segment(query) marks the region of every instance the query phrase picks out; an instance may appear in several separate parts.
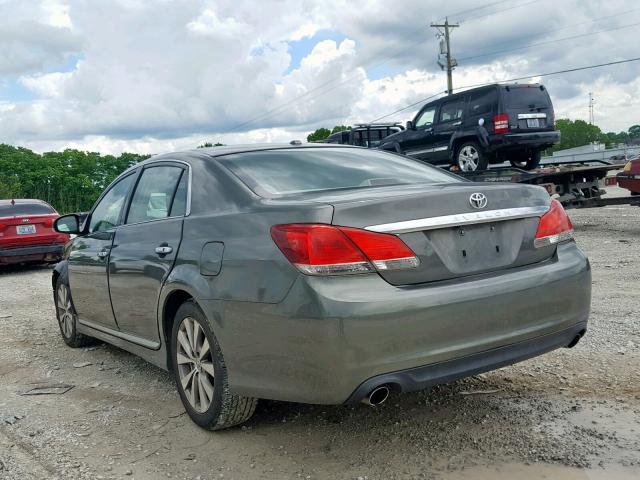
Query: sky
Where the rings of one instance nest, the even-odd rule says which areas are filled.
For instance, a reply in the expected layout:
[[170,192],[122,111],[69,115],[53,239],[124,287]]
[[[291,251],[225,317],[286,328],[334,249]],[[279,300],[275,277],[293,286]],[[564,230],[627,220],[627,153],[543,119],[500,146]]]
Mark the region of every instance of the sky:
[[[437,64],[439,37],[430,24],[448,19],[461,25],[451,35],[452,52],[460,64],[454,71],[454,88],[639,57],[640,3],[635,0],[515,0],[503,1],[359,0],[260,0],[0,0],[0,138],[0,142],[27,147],[40,152],[70,148],[117,154],[121,152],[156,153],[193,148],[206,141],[228,144],[301,140],[318,127],[367,122],[446,90],[446,76]],[[640,61],[625,64],[521,81],[544,83],[553,99],[557,118],[588,119],[588,93],[593,91],[595,123],[606,131],[620,131],[640,122]],[[404,122],[412,118],[418,105],[384,119]]]

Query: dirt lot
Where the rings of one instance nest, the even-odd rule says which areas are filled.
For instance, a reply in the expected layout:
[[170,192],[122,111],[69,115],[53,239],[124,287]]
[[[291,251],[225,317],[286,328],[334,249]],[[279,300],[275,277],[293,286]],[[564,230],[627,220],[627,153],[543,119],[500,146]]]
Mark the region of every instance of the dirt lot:
[[[170,375],[119,349],[103,344],[88,349],[70,350],[59,337],[52,303],[49,267],[6,269],[0,273],[0,479],[64,478],[79,479],[123,478],[256,479],[543,479],[640,479],[640,207],[612,207],[572,212],[578,242],[592,260],[594,282],[592,315],[587,336],[575,349],[565,349],[510,367],[424,392],[393,396],[383,407],[323,407],[263,401],[248,426],[215,434],[195,427],[184,414]],[[35,385],[53,383],[75,385],[70,391],[59,395],[20,396]]]

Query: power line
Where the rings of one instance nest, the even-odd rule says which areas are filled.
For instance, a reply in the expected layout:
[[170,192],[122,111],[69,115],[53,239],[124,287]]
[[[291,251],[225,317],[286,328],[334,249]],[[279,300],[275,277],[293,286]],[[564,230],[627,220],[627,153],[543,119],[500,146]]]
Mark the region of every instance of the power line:
[[437,20],[442,20],[448,17],[455,17],[459,15],[485,9],[490,7],[493,6],[509,2],[513,0],[500,0],[502,1],[497,1],[481,6],[461,11],[442,17],[441,17]]
[[[550,72],[532,75],[514,78],[489,83],[466,85],[458,88],[461,90],[473,88],[490,85],[494,83],[499,83],[514,82],[527,79],[556,75],[591,69],[640,61],[640,57],[636,57],[634,58],[598,64]],[[372,120],[371,123],[403,111],[447,92],[439,92],[402,108]]]
[[382,116],[370,121],[370,122],[367,123],[374,123],[378,121],[387,117],[403,111],[433,98],[442,94],[444,94],[448,92],[446,91],[442,91],[420,100],[395,111]]
[[[302,99],[309,97],[308,100],[316,98],[332,91],[354,78],[356,75],[348,75],[343,79],[337,78],[327,81],[284,103],[270,109],[250,119],[230,127],[227,131],[234,131],[254,123],[259,120],[265,119],[270,117]],[[404,45],[395,53],[386,57],[381,61],[368,69],[374,70],[384,65],[390,61],[406,52],[408,46]],[[458,15],[484,9],[493,6],[505,3],[513,0],[501,0],[483,6],[470,9],[459,12],[453,15]],[[506,9],[490,13],[484,16],[490,16],[535,2],[527,2],[522,4],[510,7]],[[411,37],[426,27],[421,27],[402,37],[403,39]],[[326,86],[339,82],[326,90],[322,91]],[[423,39],[419,39],[411,44],[422,43]],[[318,92],[316,96],[310,94]]]
[[506,49],[465,57],[458,59],[461,61],[480,58],[490,56],[497,54],[510,52],[555,43],[562,41],[570,40],[607,32],[615,31],[640,25],[640,21],[636,23],[595,31],[547,41],[535,43],[517,47]]
[[[460,23],[464,23],[481,19],[489,17],[496,14],[501,13],[532,4],[534,3],[538,3],[542,0],[530,0],[532,1],[525,2],[520,4],[514,5],[504,9],[499,10],[478,16],[460,20]],[[504,3],[503,1],[498,3]]]

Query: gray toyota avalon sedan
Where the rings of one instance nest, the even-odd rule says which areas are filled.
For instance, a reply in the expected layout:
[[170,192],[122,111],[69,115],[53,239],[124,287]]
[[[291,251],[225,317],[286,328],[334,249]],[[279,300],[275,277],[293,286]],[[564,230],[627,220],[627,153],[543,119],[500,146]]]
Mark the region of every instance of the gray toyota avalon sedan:
[[61,333],[67,345],[78,348],[97,338],[115,345],[173,372],[180,396],[192,421],[207,429],[221,429],[244,422],[252,415],[258,398],[321,404],[383,403],[390,392],[407,392],[507,365],[562,347],[573,347],[585,332],[590,305],[590,267],[587,259],[572,239],[572,225],[561,205],[540,188],[518,184],[474,184],[441,170],[392,153],[335,145],[256,145],[205,149],[156,156],[127,170],[108,187],[87,216],[67,215],[56,220],[57,231],[76,234],[53,274],[54,299]]

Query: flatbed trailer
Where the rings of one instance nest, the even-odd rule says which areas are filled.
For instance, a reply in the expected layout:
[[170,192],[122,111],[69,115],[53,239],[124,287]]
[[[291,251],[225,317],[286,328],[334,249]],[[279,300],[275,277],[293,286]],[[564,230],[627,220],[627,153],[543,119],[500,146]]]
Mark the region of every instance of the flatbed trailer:
[[567,208],[585,208],[627,204],[640,206],[640,197],[634,196],[610,198],[602,198],[606,192],[603,188],[606,184],[609,173],[623,168],[624,163],[613,162],[604,160],[585,161],[554,163],[545,163],[536,169],[529,171],[513,167],[496,167],[477,172],[453,172],[474,182],[511,182],[538,185],[543,187]]

